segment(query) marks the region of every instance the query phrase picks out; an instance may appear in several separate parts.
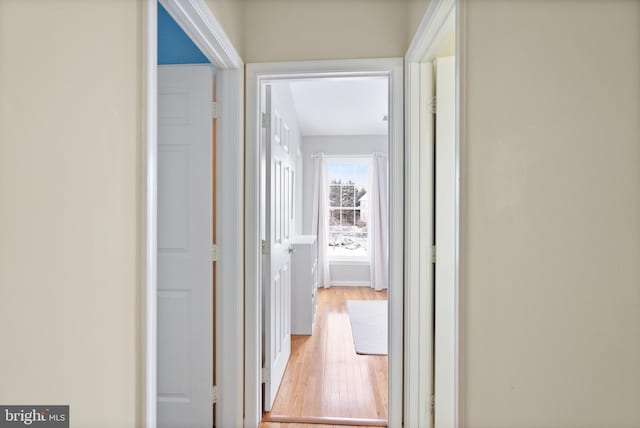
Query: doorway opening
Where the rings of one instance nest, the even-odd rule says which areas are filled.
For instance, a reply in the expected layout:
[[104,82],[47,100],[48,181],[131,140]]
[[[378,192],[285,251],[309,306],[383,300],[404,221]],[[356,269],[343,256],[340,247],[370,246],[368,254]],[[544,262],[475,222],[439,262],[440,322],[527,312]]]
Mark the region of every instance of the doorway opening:
[[214,426],[216,406],[211,404],[211,390],[215,384],[215,359],[216,328],[215,317],[216,283],[215,279],[216,263],[216,133],[217,119],[211,108],[215,101],[215,68],[163,6],[158,3],[158,51],[157,98],[158,114],[157,175],[158,179],[157,306],[158,327],[157,332],[157,427],[168,427],[186,424]]
[[338,422],[385,426],[387,421],[389,224],[388,154],[389,150],[389,77],[381,75],[265,80],[260,88],[262,97],[261,174],[261,229],[263,245],[263,368],[267,374],[263,386],[263,420],[283,422]]
[[456,0],[439,0],[430,4],[405,57],[406,85],[407,175],[411,177],[408,192],[413,196],[407,199],[408,221],[407,227],[413,231],[407,243],[407,284],[407,340],[414,344],[417,352],[406,354],[406,365],[420,377],[407,385],[406,393],[410,397],[423,397],[431,402],[429,411],[411,399],[404,423],[409,426],[458,426],[459,367],[458,356],[459,349],[458,308],[460,220],[460,159],[462,135],[464,121],[462,76],[464,68],[464,37],[462,24],[464,20],[464,4]]
[[322,61],[306,63],[249,64],[247,70],[247,250],[258,248],[259,252],[247,255],[246,360],[245,390],[246,422],[251,425],[264,421],[310,423],[345,423],[385,426],[402,417],[402,217],[402,60]]
[[[146,143],[143,181],[145,261],[144,282],[144,426],[236,426],[242,419],[242,363],[236,356],[242,354],[242,270],[242,225],[234,220],[242,215],[243,149],[243,63],[204,1],[145,0],[145,75],[144,134]],[[225,391],[224,400],[215,392],[219,388]],[[167,49],[173,59],[166,59]],[[219,185],[224,176],[224,186]]]

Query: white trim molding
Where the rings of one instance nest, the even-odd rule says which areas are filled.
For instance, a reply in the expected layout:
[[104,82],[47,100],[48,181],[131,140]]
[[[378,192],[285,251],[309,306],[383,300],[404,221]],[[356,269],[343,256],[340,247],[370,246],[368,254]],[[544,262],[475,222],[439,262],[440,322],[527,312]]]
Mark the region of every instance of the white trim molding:
[[204,0],[158,0],[161,4],[212,64],[221,69],[237,69],[242,67],[243,61],[213,14],[206,4]]
[[246,160],[245,275],[246,288],[245,293],[245,332],[245,428],[255,428],[260,423],[262,410],[260,370],[262,361],[261,334],[261,270],[259,209],[260,169],[260,139],[259,128],[261,87],[265,82],[283,79],[360,76],[388,76],[389,80],[390,200],[390,229],[389,352],[388,426],[401,428],[403,413],[403,283],[404,181],[403,62],[401,58],[346,60],[248,64],[246,76]]
[[144,408],[142,423],[146,427],[155,428],[157,424],[156,418],[157,410],[157,256],[157,116],[157,1],[147,0],[143,19],[145,34],[143,45],[144,52],[143,61],[143,79],[142,116],[144,120],[142,128],[142,143],[145,160],[142,164],[142,174],[141,183],[143,199],[140,209],[144,216],[141,220],[143,233],[141,237],[144,241],[142,258],[145,264],[141,280],[145,286],[142,291],[140,323],[144,326],[142,352],[144,358],[141,362],[143,373],[142,389]]
[[461,185],[464,173],[464,156],[466,152],[467,130],[466,90],[467,42],[466,0],[456,0],[455,18],[456,38],[456,186],[455,200],[456,204],[455,235],[455,299],[454,316],[456,323],[453,327],[455,349],[454,358],[454,395],[455,427],[462,427],[467,425],[463,419],[462,405],[463,377],[461,359],[464,334],[460,307],[462,282],[462,263],[463,233],[462,229],[464,209],[463,205],[465,189]]
[[405,126],[406,132],[405,155],[405,190],[409,196],[405,201],[405,330],[406,337],[404,353],[405,375],[404,391],[405,397],[404,422],[407,427],[417,426],[427,428],[432,426],[430,407],[433,391],[433,303],[434,299],[432,254],[433,230],[433,142],[433,116],[427,112],[427,108],[421,108],[421,104],[432,95],[432,85],[421,85],[422,81],[431,79],[433,75],[431,63],[406,63],[405,68],[406,73],[405,88]]
[[[237,221],[244,215],[244,201],[242,196],[244,181],[244,64],[218,22],[203,0],[159,0],[162,4],[216,68],[217,103],[221,112],[218,119],[216,178],[219,185],[216,202],[218,207],[217,230],[219,256],[216,268],[217,299],[214,311],[216,319],[216,384],[218,393],[216,403],[216,426],[241,426],[243,419],[243,369],[244,271],[243,267],[244,245],[242,223]],[[142,116],[144,120],[142,134],[145,157],[142,167],[144,176],[141,183],[143,199],[144,255],[142,312],[144,359],[141,364],[144,378],[142,389],[144,408],[143,427],[156,428],[157,361],[157,142],[157,0],[146,0],[144,21],[145,33],[143,44],[144,51]]]
[[[459,299],[460,291],[460,195],[461,158],[463,153],[465,131],[464,100],[465,35],[464,6],[465,0],[432,0],[421,22],[405,56],[406,83],[405,88],[405,125],[407,132],[406,151],[406,192],[412,196],[406,200],[406,240],[405,279],[406,283],[405,310],[406,336],[405,359],[405,426],[432,427],[433,423],[430,407],[437,415],[441,407],[453,409],[453,414],[448,414],[439,419],[450,421],[446,426],[458,427],[462,425],[460,419],[460,326]],[[432,224],[435,210],[433,188],[433,166],[434,124],[430,101],[434,93],[433,63],[443,42],[454,30],[456,41],[456,104],[455,233],[455,278],[453,286],[455,296],[452,308],[446,308],[454,314],[453,325],[435,325],[438,334],[453,336],[455,346],[453,361],[434,361],[434,327],[432,319],[434,304],[438,305],[434,295],[434,277],[431,269],[433,233]],[[454,397],[434,397],[434,364],[436,373],[440,364],[446,364],[454,373],[451,388]]]
[[454,28],[456,14],[455,11],[457,0],[432,0],[429,5],[418,27],[404,58],[409,62],[423,62],[435,56],[436,50],[447,34],[447,30],[450,30]]
[[371,262],[367,259],[359,258],[348,258],[337,258],[329,259],[329,265],[332,266],[369,266]]
[[244,67],[236,69],[225,69],[217,74],[218,102],[221,112],[218,120],[216,177],[217,187],[216,195],[217,215],[216,229],[219,253],[216,269],[216,290],[217,294],[215,311],[216,323],[216,385],[219,392],[216,404],[216,426],[240,426],[243,419],[243,362],[241,357],[244,351],[243,335],[244,325],[244,268],[243,223],[237,219],[243,218],[244,208],[243,188],[244,183]]
[[371,284],[370,281],[330,281],[330,285],[333,287],[334,286],[357,287],[370,287]]

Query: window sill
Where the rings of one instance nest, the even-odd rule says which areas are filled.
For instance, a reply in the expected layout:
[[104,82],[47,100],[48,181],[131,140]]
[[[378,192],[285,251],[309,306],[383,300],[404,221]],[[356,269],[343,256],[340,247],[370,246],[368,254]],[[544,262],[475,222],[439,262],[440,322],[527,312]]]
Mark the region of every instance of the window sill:
[[329,258],[328,262],[329,262],[330,265],[369,265],[370,263],[369,259],[357,258]]

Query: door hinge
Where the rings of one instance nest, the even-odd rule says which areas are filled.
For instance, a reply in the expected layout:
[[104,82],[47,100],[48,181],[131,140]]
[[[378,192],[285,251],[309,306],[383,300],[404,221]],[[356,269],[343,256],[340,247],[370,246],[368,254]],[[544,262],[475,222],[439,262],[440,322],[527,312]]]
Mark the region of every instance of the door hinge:
[[265,383],[270,382],[270,371],[268,368],[264,368],[264,366],[261,370],[261,383]]
[[218,392],[217,387],[216,385],[212,385],[211,388],[210,392],[211,404],[216,404],[218,399]]
[[436,247],[437,246],[433,245],[431,247],[431,262],[435,264],[436,262]]
[[219,118],[220,114],[220,107],[218,103],[219,102],[213,101],[211,103],[211,110],[212,118]]
[[267,253],[267,244],[266,240],[262,240],[261,243],[261,251],[262,255],[266,255]]
[[211,247],[211,261],[213,262],[218,261],[219,255],[217,244],[213,244]]
[[262,113],[262,128],[268,128],[270,125],[271,117],[269,113]]
[[435,408],[435,399],[434,394],[431,394],[429,405],[429,410],[433,415]]
[[428,101],[428,111],[432,114],[436,114],[437,112],[437,98],[436,96],[432,96]]

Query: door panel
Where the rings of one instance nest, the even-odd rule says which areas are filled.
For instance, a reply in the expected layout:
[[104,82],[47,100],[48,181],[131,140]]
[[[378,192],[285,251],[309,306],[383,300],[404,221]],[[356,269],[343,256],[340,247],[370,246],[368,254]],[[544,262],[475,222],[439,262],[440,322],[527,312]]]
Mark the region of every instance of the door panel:
[[210,106],[213,78],[210,66],[160,66],[158,76],[158,114],[159,118],[158,141],[158,385],[157,398],[159,427],[211,427],[213,423],[210,391],[213,384],[213,322],[212,267],[210,253],[212,238],[212,127]]
[[189,242],[189,192],[185,191],[189,185],[189,167],[190,159],[189,146],[174,144],[164,144],[159,147],[158,156],[158,170],[161,172],[158,177],[158,186],[160,190],[158,196],[158,248],[166,254],[170,252],[180,251],[189,252]]
[[265,384],[263,405],[265,411],[269,411],[273,404],[290,355],[291,338],[290,309],[291,293],[290,244],[291,216],[289,212],[292,198],[291,173],[293,167],[288,152],[290,133],[289,126],[278,110],[277,101],[270,85],[266,85],[264,95],[265,103],[263,112],[268,119],[264,122],[263,134],[265,150],[265,184],[265,235],[267,252],[263,259],[264,315],[263,321],[265,336],[264,367],[267,374]]

